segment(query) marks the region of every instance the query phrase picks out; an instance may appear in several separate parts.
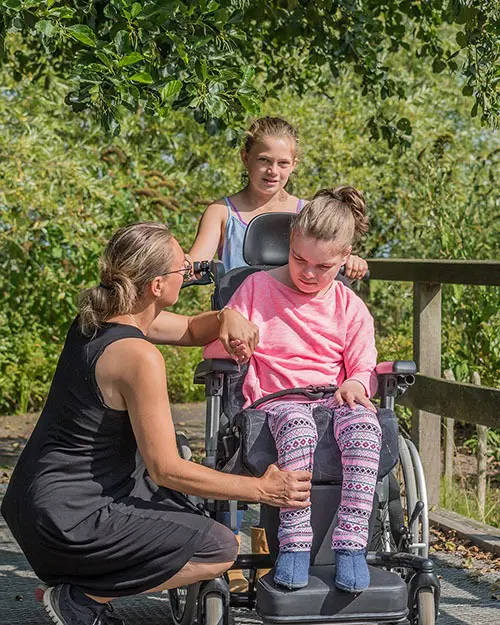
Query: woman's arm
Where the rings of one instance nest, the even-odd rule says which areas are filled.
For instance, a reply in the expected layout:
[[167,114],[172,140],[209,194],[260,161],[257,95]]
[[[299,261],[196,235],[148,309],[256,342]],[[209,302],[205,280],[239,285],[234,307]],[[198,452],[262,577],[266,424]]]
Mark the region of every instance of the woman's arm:
[[189,346],[198,346],[205,345],[219,338],[228,353],[241,361],[247,360],[253,352],[258,342],[259,335],[257,326],[249,321],[237,311],[228,308],[221,311],[206,312],[190,317],[179,315],[163,310],[154,321],[148,332],[148,336],[154,344],[169,344]]
[[194,261],[211,260],[215,257],[217,251],[223,239],[225,226],[227,219],[227,208],[224,202],[217,202],[208,206],[201,218],[196,237],[189,254]]
[[[274,506],[302,508],[308,506],[310,486],[310,472],[282,472],[272,465],[263,477],[257,478],[226,474],[180,458],[176,445],[174,428],[169,405],[164,361],[158,350],[146,342],[134,339],[117,342],[112,346],[116,351],[121,350],[121,354],[114,354],[108,367],[113,367],[114,385],[122,397],[128,411],[139,450],[151,477],[156,483],[184,493],[222,500],[241,499],[246,501],[266,503]],[[116,370],[116,362],[121,364]]]

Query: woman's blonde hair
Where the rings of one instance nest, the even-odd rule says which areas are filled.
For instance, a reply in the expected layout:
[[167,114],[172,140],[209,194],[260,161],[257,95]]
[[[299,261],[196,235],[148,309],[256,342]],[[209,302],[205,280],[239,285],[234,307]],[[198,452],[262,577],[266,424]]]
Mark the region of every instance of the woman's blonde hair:
[[244,144],[244,148],[247,153],[250,151],[253,145],[264,137],[286,138],[292,140],[294,146],[293,151],[295,156],[298,148],[299,138],[298,131],[293,125],[279,117],[273,117],[267,116],[254,121],[246,132],[246,138]]
[[130,313],[137,299],[143,293],[145,286],[156,277],[165,274],[170,268],[173,254],[171,245],[173,237],[165,224],[150,222],[141,222],[118,229],[108,243],[99,261],[99,271],[100,285],[82,291],[79,298],[79,325],[83,334],[89,336],[95,333],[105,320],[113,316]]
[[337,245],[344,251],[355,241],[368,230],[368,220],[365,201],[363,194],[351,186],[341,186],[334,189],[323,189],[317,192],[313,198],[293,220],[291,226],[291,234],[298,233],[320,240],[329,241]]

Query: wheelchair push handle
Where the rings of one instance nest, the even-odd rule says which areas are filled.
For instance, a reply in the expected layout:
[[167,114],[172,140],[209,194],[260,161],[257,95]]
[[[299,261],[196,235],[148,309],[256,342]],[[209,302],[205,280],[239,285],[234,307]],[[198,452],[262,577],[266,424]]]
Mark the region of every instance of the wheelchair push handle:
[[192,268],[193,279],[190,280],[184,283],[181,288],[198,285],[198,286],[211,284],[219,280],[224,274],[224,269],[223,265],[220,261],[214,260],[210,261],[206,260],[194,261]]

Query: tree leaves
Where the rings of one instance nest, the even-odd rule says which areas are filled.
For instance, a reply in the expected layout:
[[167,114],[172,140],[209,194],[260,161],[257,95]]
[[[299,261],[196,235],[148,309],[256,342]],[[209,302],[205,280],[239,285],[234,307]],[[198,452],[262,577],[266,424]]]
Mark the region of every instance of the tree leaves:
[[82,24],[76,24],[67,28],[68,33],[77,40],[86,45],[91,47],[95,47],[97,42],[96,36],[93,30],[92,31],[89,27]]
[[151,84],[153,83],[153,79],[151,75],[149,73],[145,72],[139,72],[130,76],[130,80],[138,83],[145,84]]
[[161,91],[161,95],[164,100],[168,100],[168,99],[177,95],[181,91],[182,87],[182,81],[174,79],[166,84]]
[[143,55],[138,52],[133,52],[126,55],[118,62],[118,66],[119,68],[134,64],[144,59]]
[[[4,45],[4,58],[16,63],[17,32],[29,46],[28,61],[15,67],[16,75],[51,76],[54,72],[77,87],[99,83],[102,87],[99,99],[88,98],[83,102],[101,117],[109,111],[118,119],[121,105],[131,106],[129,93],[122,90],[123,83],[136,84],[145,113],[165,115],[169,108],[186,108],[194,111],[203,124],[212,118],[211,128],[239,128],[246,115],[257,115],[263,100],[269,95],[279,96],[280,90],[289,86],[300,96],[308,91],[325,92],[332,81],[339,80],[347,68],[353,67],[359,77],[361,93],[372,101],[380,102],[411,98],[412,85],[403,82],[394,70],[394,57],[403,50],[413,51],[418,63],[427,63],[435,73],[453,72],[465,78],[467,85],[464,95],[472,95],[476,100],[473,112],[481,117],[481,122],[496,126],[500,117],[498,17],[493,3],[476,0],[467,3],[430,0],[424,3],[390,0],[382,6],[372,0],[302,3],[273,0],[263,4],[239,0],[204,0],[197,3],[186,3],[179,0],[110,1],[97,3],[65,1],[29,2],[29,10],[21,11],[25,4],[19,0],[4,0],[0,5],[0,45]],[[396,125],[381,124],[377,131],[392,140],[402,130]],[[215,83],[223,85],[218,93],[210,92],[210,85]],[[375,137],[374,125],[367,122],[367,127]]]

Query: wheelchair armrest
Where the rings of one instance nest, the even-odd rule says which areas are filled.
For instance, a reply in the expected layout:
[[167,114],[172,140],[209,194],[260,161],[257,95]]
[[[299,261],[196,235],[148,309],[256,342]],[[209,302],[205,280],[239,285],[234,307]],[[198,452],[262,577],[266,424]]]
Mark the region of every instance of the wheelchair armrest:
[[229,359],[207,359],[198,364],[194,376],[194,384],[204,384],[209,377],[215,374],[224,374],[238,372],[239,370],[239,364],[233,360]]
[[416,363],[413,361],[399,360],[394,361],[388,361],[377,364],[376,369],[377,376],[381,375],[390,374],[416,374],[417,370]]
[[392,362],[384,362],[377,364],[376,371],[378,382],[378,387],[377,396],[380,397],[380,406],[384,408],[394,409],[394,400],[405,393],[409,387],[415,383],[415,375],[417,372],[416,362],[412,361],[397,360]]

